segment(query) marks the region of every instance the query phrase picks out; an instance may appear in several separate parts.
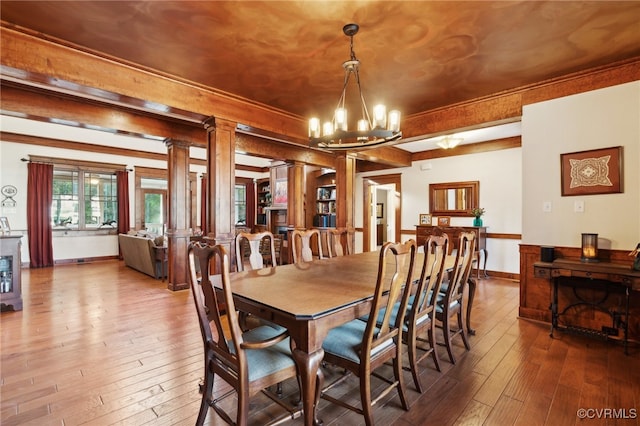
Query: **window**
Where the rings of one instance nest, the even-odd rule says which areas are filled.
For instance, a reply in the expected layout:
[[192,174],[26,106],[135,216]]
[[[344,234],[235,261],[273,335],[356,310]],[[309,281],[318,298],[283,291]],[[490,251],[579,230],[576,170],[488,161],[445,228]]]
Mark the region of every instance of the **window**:
[[54,228],[69,228],[81,230],[94,229],[104,226],[116,227],[117,219],[117,178],[112,172],[104,172],[84,170],[77,168],[70,169],[54,167],[53,186],[53,200],[51,210],[52,224]]
[[246,224],[247,217],[246,214],[246,207],[247,203],[246,196],[246,185],[235,185],[235,224]]
[[143,199],[142,228],[153,234],[162,235],[165,233],[167,213],[167,180],[154,178],[140,178]]

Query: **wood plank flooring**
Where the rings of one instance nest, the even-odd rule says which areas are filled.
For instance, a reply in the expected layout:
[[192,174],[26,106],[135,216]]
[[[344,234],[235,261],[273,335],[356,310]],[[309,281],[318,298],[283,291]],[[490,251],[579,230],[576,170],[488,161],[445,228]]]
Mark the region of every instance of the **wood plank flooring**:
[[[122,262],[108,261],[23,271],[24,311],[1,313],[0,416],[1,425],[194,425],[200,401],[197,385],[202,374],[202,343],[190,291],[170,292],[163,283],[124,266]],[[471,320],[478,333],[470,338],[472,349],[466,352],[459,339],[455,340],[457,364],[449,363],[443,346],[438,348],[443,372],[437,372],[430,359],[423,360],[421,380],[427,389],[421,396],[414,389],[409,371],[404,375],[412,408],[409,412],[402,411],[395,393],[389,395],[374,408],[376,424],[401,426],[418,425],[639,425],[640,407],[640,348],[634,343],[626,357],[620,345],[561,333],[550,339],[548,325],[518,319],[519,284],[497,278],[480,280]],[[363,417],[321,400],[319,414],[325,425],[361,425]],[[252,401],[252,424],[261,425],[280,410],[263,395]],[[358,401],[357,379],[351,378],[331,392],[351,401]],[[297,389],[295,381],[285,383],[285,396],[294,399]],[[206,424],[224,424],[211,409]],[[588,418],[580,419],[578,409],[589,409]],[[228,387],[219,379],[215,386],[221,393]],[[328,380],[341,372],[326,368]],[[302,425],[301,418],[287,424]]]

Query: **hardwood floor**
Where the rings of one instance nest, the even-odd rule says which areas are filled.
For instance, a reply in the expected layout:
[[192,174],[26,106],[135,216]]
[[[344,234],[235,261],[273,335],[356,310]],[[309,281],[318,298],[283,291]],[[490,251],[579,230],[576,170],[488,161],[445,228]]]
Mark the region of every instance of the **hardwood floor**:
[[[1,313],[1,341],[0,424],[5,425],[194,425],[200,401],[198,384],[203,363],[200,332],[189,291],[170,292],[163,283],[124,266],[122,262],[110,261],[23,271],[24,311]],[[402,411],[396,394],[390,393],[375,409],[376,425],[464,425],[639,425],[640,398],[640,350],[635,343],[626,357],[620,345],[560,333],[550,339],[547,325],[518,319],[519,284],[499,279],[480,280],[471,320],[478,333],[470,338],[471,351],[465,351],[460,339],[455,339],[457,365],[449,364],[444,348],[438,347],[443,372],[436,372],[430,359],[422,361],[422,381],[427,389],[421,396],[414,390],[409,371],[404,375],[412,407],[409,412]],[[321,400],[319,414],[325,425],[363,425],[363,417]],[[261,395],[252,402],[252,424],[262,424],[280,409]],[[358,399],[357,382],[353,378],[332,391],[350,400]],[[286,397],[295,397],[296,383],[285,382]],[[206,424],[223,424],[211,409]],[[578,408],[591,409],[587,414],[595,418],[579,419]],[[222,392],[226,387],[221,380],[215,384]],[[327,368],[328,379],[337,372]],[[287,424],[302,425],[301,418]]]

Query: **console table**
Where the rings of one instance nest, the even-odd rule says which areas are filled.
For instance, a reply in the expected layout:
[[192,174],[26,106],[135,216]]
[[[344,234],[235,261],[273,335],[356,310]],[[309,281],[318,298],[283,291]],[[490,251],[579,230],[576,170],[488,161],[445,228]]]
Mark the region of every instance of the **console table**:
[[477,276],[480,280],[480,257],[482,257],[482,267],[484,277],[488,277],[486,270],[487,257],[486,242],[487,227],[450,227],[423,225],[416,225],[416,242],[418,247],[423,246],[430,235],[440,235],[445,232],[449,238],[449,253],[453,250],[457,250],[459,241],[459,234],[462,232],[471,232],[475,234],[475,249],[477,253]]
[[[572,308],[581,307],[589,307],[606,313],[612,318],[612,327],[603,326],[601,331],[570,326],[564,326],[563,329],[606,338],[613,334],[617,334],[617,329],[622,327],[624,351],[628,354],[629,300],[631,291],[640,291],[640,271],[635,271],[628,265],[603,262],[593,263],[585,263],[577,260],[557,259],[552,262],[534,262],[534,275],[539,278],[545,278],[549,280],[552,287],[552,298],[550,306],[551,314],[551,327],[550,334],[552,338],[554,329],[559,329],[558,318]],[[572,287],[577,301],[569,304],[560,311],[558,304],[558,289],[560,285]],[[608,308],[605,303],[611,294],[620,294],[624,296],[625,303],[621,311]],[[595,289],[604,294],[599,298],[585,299],[578,293],[578,289]]]

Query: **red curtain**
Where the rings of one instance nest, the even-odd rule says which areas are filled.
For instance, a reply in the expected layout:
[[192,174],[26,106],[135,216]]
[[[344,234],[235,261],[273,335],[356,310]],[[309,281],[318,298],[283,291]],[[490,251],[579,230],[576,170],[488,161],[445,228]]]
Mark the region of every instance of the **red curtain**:
[[256,222],[256,196],[255,183],[251,178],[246,184],[246,223],[247,227],[251,230],[255,226]]
[[206,204],[207,202],[207,176],[205,173],[201,178],[201,196],[200,200],[201,204],[200,213],[200,219],[202,235],[206,236],[208,231],[207,230]]
[[48,164],[36,163],[30,162],[28,166],[27,209],[28,241],[29,245],[30,265],[31,268],[37,268],[53,266],[52,230],[51,221],[51,210],[53,195],[53,164]]
[[118,233],[126,234],[130,230],[129,187],[128,172],[124,170],[122,171],[116,171],[117,185],[118,213]]

